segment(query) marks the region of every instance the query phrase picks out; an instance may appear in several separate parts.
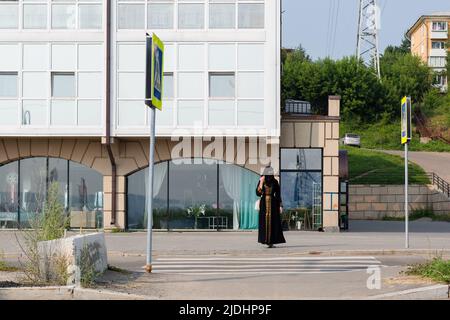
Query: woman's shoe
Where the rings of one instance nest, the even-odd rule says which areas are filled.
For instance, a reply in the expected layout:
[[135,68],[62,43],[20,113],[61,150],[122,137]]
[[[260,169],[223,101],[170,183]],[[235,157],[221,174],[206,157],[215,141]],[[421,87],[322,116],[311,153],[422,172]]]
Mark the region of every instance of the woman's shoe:
[[273,244],[271,244],[267,246],[269,247],[267,248],[273,248],[274,247]]

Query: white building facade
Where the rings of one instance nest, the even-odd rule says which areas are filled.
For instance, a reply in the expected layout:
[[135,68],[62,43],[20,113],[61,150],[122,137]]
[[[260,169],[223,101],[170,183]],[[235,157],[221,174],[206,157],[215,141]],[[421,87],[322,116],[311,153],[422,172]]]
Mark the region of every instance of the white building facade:
[[[258,224],[255,189],[260,174],[266,165],[272,165],[278,176],[280,161],[281,114],[280,109],[281,0],[19,0],[0,2],[0,228],[17,228],[29,226],[32,216],[41,211],[48,188],[53,181],[58,183],[60,197],[69,216],[71,227],[141,229],[146,227],[145,195],[149,147],[148,110],[144,104],[145,52],[145,34],[156,33],[165,43],[163,111],[157,111],[154,229],[256,229]],[[302,159],[315,162],[313,180],[304,182],[315,186],[315,209],[311,194],[305,202],[314,212],[322,211],[322,197],[332,194],[321,185],[327,183],[323,176],[324,164],[317,166],[317,160],[326,154],[326,138],[333,139],[335,129],[332,124],[329,135],[325,121],[307,132],[319,142],[302,150]],[[321,219],[316,224],[318,228],[335,219]],[[309,172],[306,165],[301,173]]]

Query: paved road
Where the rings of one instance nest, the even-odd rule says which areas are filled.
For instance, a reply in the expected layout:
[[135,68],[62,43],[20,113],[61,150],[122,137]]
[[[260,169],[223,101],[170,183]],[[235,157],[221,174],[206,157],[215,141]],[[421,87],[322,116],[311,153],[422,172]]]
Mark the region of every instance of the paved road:
[[[450,183],[450,153],[424,152],[409,152],[409,159],[423,168],[427,172],[433,172],[437,174],[446,181]],[[398,155],[404,157],[404,151],[382,151],[389,154]]]

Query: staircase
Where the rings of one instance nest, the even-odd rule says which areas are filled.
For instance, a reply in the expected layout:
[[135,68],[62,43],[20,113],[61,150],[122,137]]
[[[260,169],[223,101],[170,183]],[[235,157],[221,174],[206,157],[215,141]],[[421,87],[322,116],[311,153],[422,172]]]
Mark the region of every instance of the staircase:
[[429,173],[429,176],[432,183],[437,189],[438,190],[450,199],[450,183],[449,183],[434,173]]

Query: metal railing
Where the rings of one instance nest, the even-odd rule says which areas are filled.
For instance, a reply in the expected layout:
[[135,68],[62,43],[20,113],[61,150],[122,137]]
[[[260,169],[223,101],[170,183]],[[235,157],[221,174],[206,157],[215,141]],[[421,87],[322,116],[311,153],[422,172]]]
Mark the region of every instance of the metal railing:
[[285,103],[284,113],[298,114],[302,114],[309,115],[313,113],[312,110],[311,103],[310,103],[306,101],[292,100],[286,100]]
[[450,198],[450,183],[449,183],[434,173],[430,173],[430,179],[433,185],[440,191],[445,195]]

